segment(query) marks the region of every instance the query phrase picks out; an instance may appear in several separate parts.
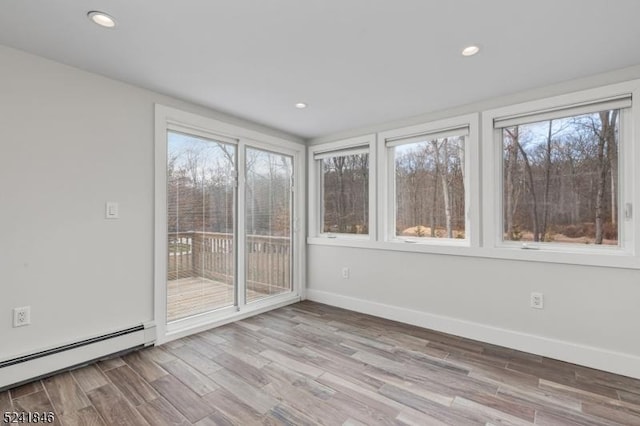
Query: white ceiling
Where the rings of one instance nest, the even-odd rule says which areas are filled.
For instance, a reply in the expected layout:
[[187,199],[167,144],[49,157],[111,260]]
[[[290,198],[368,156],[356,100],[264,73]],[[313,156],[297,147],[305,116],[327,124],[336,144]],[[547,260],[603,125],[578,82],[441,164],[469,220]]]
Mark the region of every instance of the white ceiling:
[[[193,102],[307,138],[315,137],[412,116],[632,65],[640,64],[640,0],[315,0],[63,0],[1,0],[0,5],[0,43]],[[99,9],[116,17],[119,26],[114,30],[105,30],[89,22],[86,12]],[[461,48],[474,42],[482,46],[482,53],[468,59],[460,55]],[[300,100],[309,104],[307,110],[298,110],[293,105]]]

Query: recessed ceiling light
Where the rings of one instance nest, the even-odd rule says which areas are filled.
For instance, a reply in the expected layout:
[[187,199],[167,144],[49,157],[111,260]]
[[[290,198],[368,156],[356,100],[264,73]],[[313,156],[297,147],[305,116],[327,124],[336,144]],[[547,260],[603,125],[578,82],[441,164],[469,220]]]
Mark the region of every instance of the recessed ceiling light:
[[115,19],[109,15],[103,12],[97,11],[90,11],[87,15],[90,20],[96,24],[106,28],[114,28],[116,25]]
[[479,47],[475,45],[471,45],[464,48],[461,53],[463,54],[461,55],[468,57],[468,56],[472,56],[478,53],[480,49]]
[[300,103],[296,103],[295,106],[296,108],[301,109],[307,108],[307,104],[302,102],[298,102]]

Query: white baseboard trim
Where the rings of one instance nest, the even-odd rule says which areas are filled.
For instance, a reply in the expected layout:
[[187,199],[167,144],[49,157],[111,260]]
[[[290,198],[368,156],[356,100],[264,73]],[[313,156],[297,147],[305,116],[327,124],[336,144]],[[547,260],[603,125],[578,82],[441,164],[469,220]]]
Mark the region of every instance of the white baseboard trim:
[[530,353],[630,377],[640,379],[640,356],[617,352],[595,347],[535,335],[454,318],[365,300],[328,292],[311,289],[307,289],[306,294],[308,300],[330,305],[354,311],[409,324]]
[[114,354],[135,348],[150,345],[155,339],[155,327],[152,323],[148,323],[125,332],[120,331],[101,336],[92,337],[85,341],[64,345],[58,348],[53,348],[9,360],[3,361],[4,366],[0,367],[0,390],[5,389],[46,376]]

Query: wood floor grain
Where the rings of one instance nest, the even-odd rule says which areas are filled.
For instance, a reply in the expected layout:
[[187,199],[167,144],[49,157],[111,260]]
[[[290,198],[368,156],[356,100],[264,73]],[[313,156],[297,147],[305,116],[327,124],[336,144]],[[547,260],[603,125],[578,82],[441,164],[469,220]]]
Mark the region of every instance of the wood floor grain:
[[62,373],[48,378],[43,381],[50,400],[59,415],[71,414],[90,406],[90,401],[70,373]]
[[111,359],[34,382],[0,393],[0,411],[54,411],[57,425],[284,425],[337,425],[350,426],[373,425],[585,425],[589,426],[640,425],[640,380],[634,379],[454,336],[310,302],[303,302],[165,344]]
[[140,413],[126,400],[123,394],[119,392],[115,385],[107,384],[88,393],[88,396],[94,406],[107,425],[146,425],[147,423],[142,417]]

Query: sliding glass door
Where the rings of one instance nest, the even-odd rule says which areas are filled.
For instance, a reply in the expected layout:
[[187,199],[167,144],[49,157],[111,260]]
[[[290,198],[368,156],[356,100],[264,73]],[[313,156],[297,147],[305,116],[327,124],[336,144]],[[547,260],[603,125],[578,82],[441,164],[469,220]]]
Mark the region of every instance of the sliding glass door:
[[293,229],[294,207],[293,200],[294,154],[274,148],[265,149],[257,143],[210,134],[201,130],[174,125],[167,129],[164,156],[166,175],[164,193],[158,197],[164,205],[163,220],[166,216],[165,238],[166,244],[159,256],[166,259],[166,265],[160,273],[163,278],[157,304],[166,320],[163,328],[169,333],[175,333],[197,327],[253,309],[261,309],[294,297],[293,275]]
[[291,291],[292,226],[293,160],[290,156],[249,147],[246,151],[246,218],[245,222],[246,234],[245,254],[246,264],[246,302],[250,303],[271,296]]
[[170,322],[235,305],[237,297],[236,284],[235,226],[236,204],[236,169],[237,147],[231,143],[177,132],[169,131],[167,142],[167,216],[168,256],[167,279],[167,321]]

